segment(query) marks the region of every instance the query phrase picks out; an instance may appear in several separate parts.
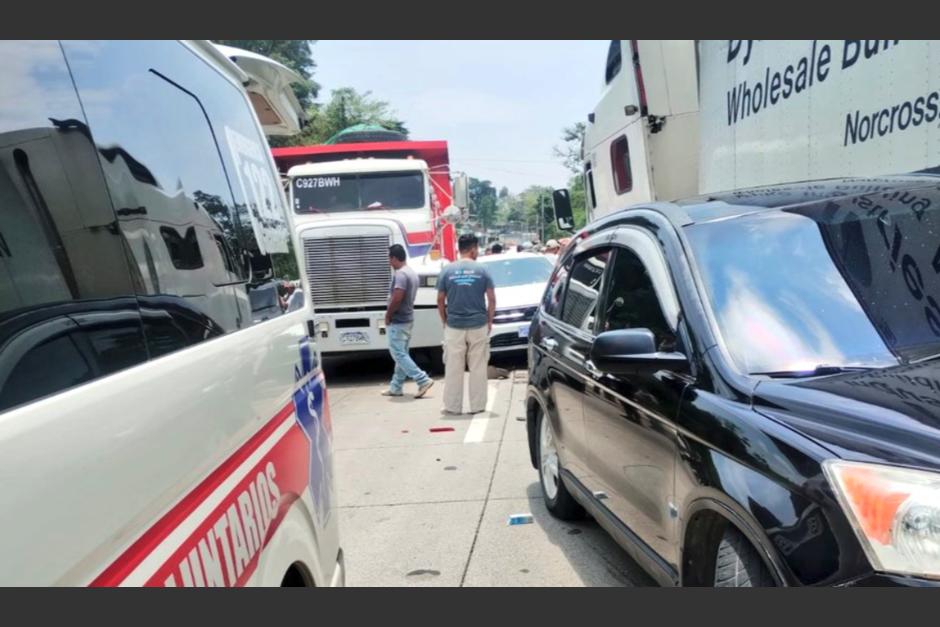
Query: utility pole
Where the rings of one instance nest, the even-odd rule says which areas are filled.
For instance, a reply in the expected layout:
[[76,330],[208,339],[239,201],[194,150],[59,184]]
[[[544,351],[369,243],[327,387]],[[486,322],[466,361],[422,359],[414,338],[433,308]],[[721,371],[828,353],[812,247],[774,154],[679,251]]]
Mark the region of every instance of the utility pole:
[[544,194],[540,196],[539,206],[540,212],[540,227],[539,231],[540,235],[540,242],[543,246],[545,242],[545,222],[544,217],[545,213],[545,202],[549,198]]

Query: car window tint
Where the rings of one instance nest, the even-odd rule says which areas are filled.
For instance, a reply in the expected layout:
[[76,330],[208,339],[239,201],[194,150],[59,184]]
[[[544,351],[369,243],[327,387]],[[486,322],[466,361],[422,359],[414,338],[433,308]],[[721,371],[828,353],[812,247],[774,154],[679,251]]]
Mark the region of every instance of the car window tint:
[[34,347],[19,359],[4,382],[0,394],[0,411],[49,395],[92,380],[95,376],[89,363],[79,350],[74,341],[67,333]]
[[625,248],[617,248],[614,258],[604,308],[604,331],[638,328],[646,328],[653,331],[659,350],[670,351],[675,349],[675,334],[673,329],[669,326],[648,271],[641,259],[632,250]]
[[610,252],[607,248],[581,258],[575,262],[569,275],[568,283],[564,297],[562,320],[571,325],[590,333],[594,334],[597,314],[597,304],[602,287],[602,283]]
[[[292,250],[284,197],[275,173],[268,144],[257,125],[253,111],[241,88],[179,41],[84,41],[63,43],[87,115],[132,264],[139,296],[174,315],[177,310],[196,310],[197,316],[207,318],[206,328],[231,333],[261,320],[252,314],[251,292],[278,280],[299,280],[299,270]],[[201,336],[187,335],[187,341],[170,342],[163,334],[150,338],[155,354],[163,354],[169,346],[187,347]],[[265,319],[281,313],[273,310]]]
[[[116,219],[92,138],[61,49],[57,41],[4,41],[0,43],[0,84],[8,88],[0,98],[0,410],[8,409],[145,361],[147,354],[140,323],[134,281],[127,262],[126,243],[116,226]],[[102,323],[86,327],[82,321],[94,318]]]
[[564,290],[567,284],[568,271],[570,268],[570,261],[563,264],[559,264],[556,268],[550,279],[543,297],[543,311],[550,316],[558,318],[561,314],[561,309]]

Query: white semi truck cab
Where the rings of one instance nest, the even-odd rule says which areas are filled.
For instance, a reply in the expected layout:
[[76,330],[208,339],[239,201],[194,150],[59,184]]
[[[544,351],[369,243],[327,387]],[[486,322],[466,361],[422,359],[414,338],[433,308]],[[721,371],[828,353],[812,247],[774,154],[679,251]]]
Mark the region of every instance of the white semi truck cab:
[[415,320],[412,347],[429,349],[433,360],[439,359],[443,330],[436,308],[436,288],[438,276],[447,259],[442,253],[444,230],[460,213],[453,205],[446,212],[440,209],[440,196],[450,199],[450,189],[437,191],[426,160],[414,158],[354,158],[296,165],[288,170],[290,200],[309,284],[308,291],[316,307],[315,329],[321,348],[326,353],[387,350],[388,344],[384,319],[392,273],[389,263],[389,246],[399,243],[406,250],[409,264],[419,276],[419,288],[415,303]]

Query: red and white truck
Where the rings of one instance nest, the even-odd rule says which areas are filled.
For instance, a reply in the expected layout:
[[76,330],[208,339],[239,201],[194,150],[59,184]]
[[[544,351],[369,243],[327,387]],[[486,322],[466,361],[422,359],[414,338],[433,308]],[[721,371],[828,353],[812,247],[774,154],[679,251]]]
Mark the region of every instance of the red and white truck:
[[407,251],[409,264],[421,279],[415,305],[413,348],[424,349],[434,364],[440,361],[443,331],[436,309],[436,282],[443,265],[457,257],[455,225],[466,205],[466,175],[455,176],[453,188],[446,141],[379,141],[276,148],[272,150],[280,172],[288,178],[290,203],[307,273],[309,297],[316,306],[316,331],[323,353],[388,350],[384,317],[391,275],[387,251],[392,244],[401,244]]

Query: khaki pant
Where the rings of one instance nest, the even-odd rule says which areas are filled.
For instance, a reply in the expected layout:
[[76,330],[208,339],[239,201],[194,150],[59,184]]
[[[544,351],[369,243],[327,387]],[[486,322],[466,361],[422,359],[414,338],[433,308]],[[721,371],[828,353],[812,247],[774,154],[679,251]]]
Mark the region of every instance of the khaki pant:
[[444,410],[454,413],[463,413],[463,394],[465,365],[469,370],[469,403],[471,412],[480,412],[485,410],[487,401],[487,367],[489,359],[489,329],[485,326],[473,329],[457,329],[446,326],[444,330],[444,356],[445,370],[444,393]]

